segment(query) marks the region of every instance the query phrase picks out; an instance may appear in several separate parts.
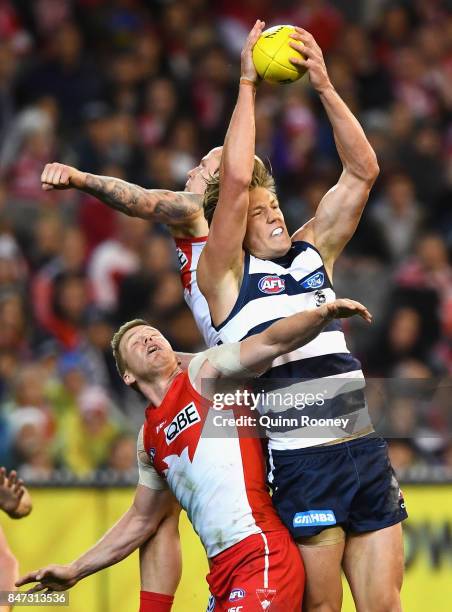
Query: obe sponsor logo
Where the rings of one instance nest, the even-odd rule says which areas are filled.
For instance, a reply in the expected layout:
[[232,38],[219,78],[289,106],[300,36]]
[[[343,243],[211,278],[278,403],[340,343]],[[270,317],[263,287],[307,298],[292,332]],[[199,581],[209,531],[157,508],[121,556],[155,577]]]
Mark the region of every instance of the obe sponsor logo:
[[235,607],[228,608],[227,612],[240,612],[244,610],[243,606],[233,606]]
[[322,287],[324,283],[324,273],[322,272],[316,272],[316,273],[310,276],[305,280],[302,282],[301,286],[306,289],[316,289]]
[[194,403],[190,402],[189,404],[179,411],[170,424],[164,430],[167,444],[170,444],[185,430],[201,420],[200,416]]
[[300,512],[296,513],[293,519],[293,527],[307,527],[321,525],[321,526],[336,525],[336,518],[333,510],[325,510],[309,510],[304,512]]
[[231,591],[229,598],[229,601],[233,601],[237,600],[242,599],[246,596],[246,591],[240,588],[236,588]]
[[278,294],[284,291],[285,287],[285,280],[275,275],[268,275],[262,278],[261,278],[258,284],[258,287],[260,291],[266,294]]

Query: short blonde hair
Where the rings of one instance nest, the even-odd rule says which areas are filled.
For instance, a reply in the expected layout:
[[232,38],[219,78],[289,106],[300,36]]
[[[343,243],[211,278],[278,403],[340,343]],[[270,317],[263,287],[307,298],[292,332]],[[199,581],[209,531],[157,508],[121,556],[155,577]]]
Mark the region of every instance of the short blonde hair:
[[143,319],[137,319],[132,320],[125,323],[117,330],[113,337],[111,341],[111,345],[116,365],[119,374],[122,379],[127,368],[127,364],[122,355],[120,351],[120,343],[122,339],[126,332],[135,327],[142,325],[149,326],[149,323]]
[[[208,179],[206,189],[203,200],[204,215],[210,227],[212,220],[218,202],[220,191],[220,174],[219,169]],[[263,162],[259,157],[255,156],[255,160],[252,177],[249,188],[251,190],[258,187],[262,187],[276,194],[275,182],[272,175]]]

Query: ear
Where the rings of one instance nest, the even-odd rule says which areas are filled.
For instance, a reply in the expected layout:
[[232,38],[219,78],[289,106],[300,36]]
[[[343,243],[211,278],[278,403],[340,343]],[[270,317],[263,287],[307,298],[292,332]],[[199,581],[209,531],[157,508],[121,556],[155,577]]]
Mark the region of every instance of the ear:
[[123,379],[126,385],[129,386],[136,382],[136,378],[128,371],[125,371],[124,376],[123,374]]

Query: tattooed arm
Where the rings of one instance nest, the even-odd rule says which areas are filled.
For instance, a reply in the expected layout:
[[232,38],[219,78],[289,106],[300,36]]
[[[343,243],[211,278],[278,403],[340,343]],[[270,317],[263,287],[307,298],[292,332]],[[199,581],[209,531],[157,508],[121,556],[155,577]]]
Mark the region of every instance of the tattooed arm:
[[186,235],[205,235],[207,231],[207,224],[204,218],[202,208],[202,196],[186,192],[176,192],[160,189],[145,189],[141,187],[113,177],[100,176],[82,172],[73,167],[57,163],[51,163],[46,165],[41,176],[42,189],[46,190],[75,188],[94,196],[111,208],[128,215],[168,224],[175,234]]

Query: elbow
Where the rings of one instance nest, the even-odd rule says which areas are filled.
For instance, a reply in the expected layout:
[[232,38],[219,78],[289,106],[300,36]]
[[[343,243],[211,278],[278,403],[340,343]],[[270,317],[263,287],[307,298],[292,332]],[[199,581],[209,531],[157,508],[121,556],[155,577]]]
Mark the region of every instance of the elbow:
[[378,177],[380,170],[375,152],[371,147],[369,153],[369,154],[365,160],[362,171],[363,179],[370,187],[374,184]]
[[253,165],[249,169],[246,164],[237,164],[237,160],[230,162],[228,160],[224,160],[221,170],[220,177],[220,182],[228,185],[228,190],[241,191],[248,190],[252,180],[253,172]]
[[375,182],[379,176],[380,170],[379,165],[375,153],[372,158],[367,165],[366,170],[366,181],[371,187]]
[[378,177],[380,170],[375,154],[367,160],[357,168],[353,169],[349,169],[350,174],[355,176],[358,180],[366,184],[370,190],[373,186]]

